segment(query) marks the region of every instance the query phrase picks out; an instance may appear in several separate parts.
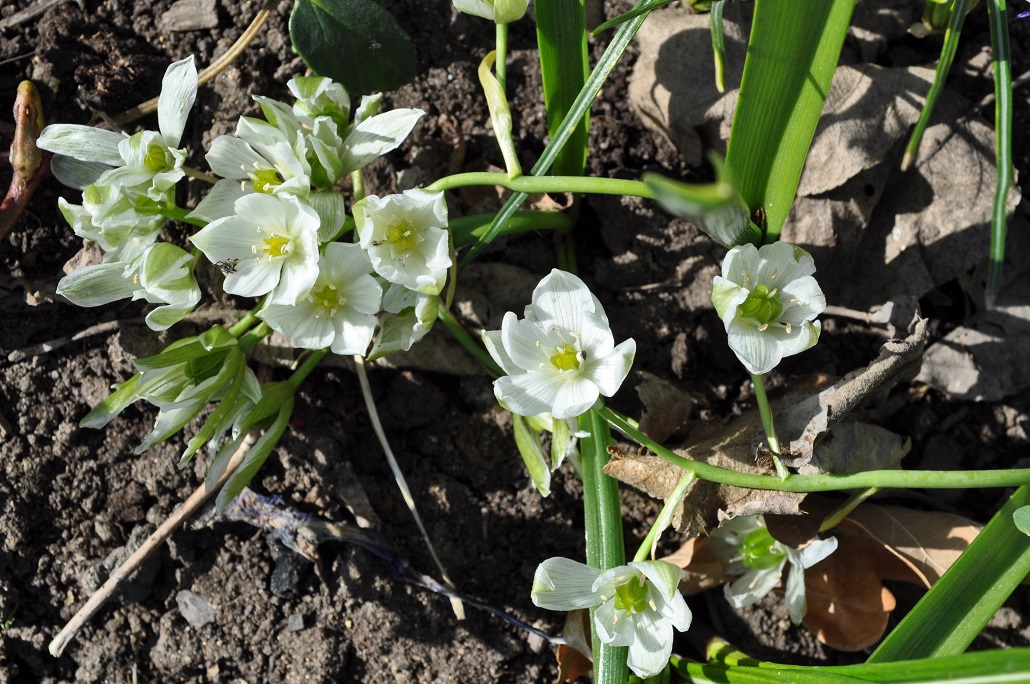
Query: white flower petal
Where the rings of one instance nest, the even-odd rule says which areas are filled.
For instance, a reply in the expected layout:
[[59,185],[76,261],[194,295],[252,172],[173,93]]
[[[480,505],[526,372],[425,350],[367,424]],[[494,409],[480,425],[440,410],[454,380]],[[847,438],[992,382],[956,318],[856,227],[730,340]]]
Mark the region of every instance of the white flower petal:
[[760,262],[756,271],[751,274],[753,279],[750,285],[765,284],[770,290],[782,288],[786,285],[804,276],[811,276],[815,271],[814,259],[806,252],[800,248],[786,242],[775,242],[768,245],[764,245],[759,251]]
[[779,583],[783,567],[787,561],[785,556],[781,563],[772,568],[759,570],[751,569],[735,581],[724,586],[724,593],[727,600],[733,608],[741,608],[755,603],[768,594]]
[[727,330],[728,344],[737,357],[751,374],[763,374],[773,369],[783,358],[781,347],[774,338],[735,318]]
[[624,611],[616,609],[613,600],[609,596],[607,601],[597,608],[594,614],[594,625],[600,640],[604,643],[614,647],[627,646],[633,643],[635,636],[635,629],[634,624]]
[[784,306],[784,310],[778,320],[796,325],[812,320],[822,313],[826,305],[826,300],[815,278],[811,276],[804,276],[782,287],[779,299]]
[[223,218],[234,215],[235,211],[234,205],[236,201],[249,192],[253,192],[252,188],[243,188],[239,180],[227,179],[223,178],[215,183],[195,209],[188,214],[188,218],[195,218],[210,222]]
[[228,179],[248,179],[248,173],[260,169],[267,169],[272,168],[271,164],[260,155],[245,141],[236,137],[223,135],[216,138],[212,143],[208,152],[205,157],[210,167],[214,173]]
[[563,378],[556,372],[532,372],[499,378],[494,384],[496,396],[509,407],[512,412],[525,416],[530,416],[549,411],[554,405],[555,399],[564,382]]
[[758,248],[751,244],[743,244],[729,250],[724,259],[722,266],[721,277],[726,280],[738,286],[750,288],[757,284],[754,277],[759,265]]
[[279,333],[289,338],[294,347],[310,349],[321,349],[328,346],[334,341],[335,333],[334,326],[327,317],[316,317],[317,309],[305,302],[297,305],[267,304],[257,315]]
[[334,353],[342,355],[365,355],[373,338],[376,322],[375,316],[370,314],[362,314],[348,309],[339,311],[336,316],[331,319],[336,330],[336,335],[331,348]]
[[634,360],[636,348],[635,340],[631,338],[622,342],[605,357],[598,359],[593,359],[588,356],[581,368],[581,373],[598,386],[600,394],[610,397],[616,393],[626,378]]
[[416,109],[397,109],[365,119],[356,125],[344,141],[344,148],[340,156],[342,165],[342,175],[360,169],[376,158],[394,149],[404,141],[424,112]]
[[715,276],[713,283],[713,290],[711,298],[713,306],[725,326],[727,319],[731,320],[736,314],[737,307],[747,299],[748,290],[721,276]]
[[[564,419],[576,417],[585,412],[596,403],[599,394],[597,385],[579,374],[566,380],[560,376],[557,377],[560,386],[552,402],[551,414],[556,419]],[[571,374],[572,370],[565,373]]]
[[684,571],[671,563],[663,561],[650,561],[646,562],[633,562],[628,564],[643,574],[665,600],[672,600],[678,593],[678,584],[684,575]]
[[516,374],[524,372],[522,368],[518,367],[511,359],[505,350],[501,339],[502,335],[501,331],[484,331],[482,333],[482,340],[488,352],[501,369],[508,375]]
[[590,311],[586,311],[582,314],[579,329],[574,330],[578,335],[579,346],[587,359],[605,357],[611,353],[615,345],[614,338],[610,326],[605,319]]
[[79,268],[60,280],[57,289],[57,294],[61,295],[78,306],[87,307],[99,306],[132,296],[138,286],[125,276],[126,263],[104,263]]
[[785,588],[785,600],[791,621],[795,624],[800,624],[807,610],[807,601],[804,578],[805,569],[802,565],[793,562],[793,557]]
[[36,142],[37,147],[57,154],[72,157],[83,162],[97,162],[113,166],[121,166],[123,162],[119,150],[119,144],[125,138],[121,134],[111,131],[83,125],[65,124],[54,124],[44,128]]
[[[812,541],[805,548],[795,551],[797,562],[807,569],[811,567],[823,560],[836,550],[838,546],[838,541],[836,537],[829,537],[823,540],[817,539]],[[796,558],[792,556],[792,561]]]
[[51,170],[55,177],[64,185],[80,190],[84,190],[86,186],[95,183],[100,176],[111,168],[109,165],[98,162],[92,162],[82,161],[69,156],[61,155],[55,155],[51,161]]
[[527,320],[519,320],[513,312],[507,312],[502,320],[501,339],[505,349],[512,361],[520,368],[531,371],[546,370],[557,372],[556,368],[550,363],[550,357],[556,353],[556,347],[564,342],[538,325]]
[[630,643],[627,663],[630,669],[641,678],[652,677],[661,672],[669,662],[673,643],[673,627],[651,610],[626,618],[627,622],[632,619],[635,631],[634,640]]
[[571,274],[554,268],[535,288],[532,297],[532,306],[535,311],[535,318],[543,328],[556,327],[565,331],[578,332],[583,328],[582,317],[584,312],[592,311],[595,300],[583,281]]
[[536,606],[551,610],[568,611],[585,608],[591,608],[600,604],[602,600],[591,587],[601,571],[584,564],[562,557],[553,557],[542,562],[535,572],[531,598]]
[[158,113],[159,127],[165,143],[169,147],[178,147],[190,111],[196,99],[198,83],[198,76],[192,55],[185,59],[175,62],[168,67],[162,81],[162,89],[158,99]]

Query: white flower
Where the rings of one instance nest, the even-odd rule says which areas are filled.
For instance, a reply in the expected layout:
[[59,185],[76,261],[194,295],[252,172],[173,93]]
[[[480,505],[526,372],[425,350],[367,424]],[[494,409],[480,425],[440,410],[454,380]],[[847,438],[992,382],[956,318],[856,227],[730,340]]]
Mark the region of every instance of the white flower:
[[114,132],[81,125],[54,124],[44,129],[36,145],[41,148],[85,162],[94,162],[113,167],[99,176],[95,183],[130,188],[157,201],[165,199],[168,190],[185,175],[181,168],[185,158],[185,150],[178,149],[187,118],[196,98],[198,81],[193,56],[169,65],[164,76],[158,102],[159,131],[142,131],[128,138]]
[[258,315],[274,329],[290,338],[293,345],[300,348],[319,349],[329,346],[335,354],[365,354],[371,342],[382,297],[382,288],[371,274],[371,263],[359,245],[334,242],[326,245],[324,256],[320,257],[318,276],[309,294],[295,305],[269,304]]
[[127,298],[162,304],[146,316],[146,324],[153,330],[164,330],[180,320],[194,308],[199,301],[201,293],[192,272],[193,255],[170,243],[158,243],[147,246],[144,251],[129,262],[110,261],[77,269],[59,282],[57,292],[79,306],[94,307]]
[[383,297],[379,321],[380,329],[368,358],[374,359],[401,351],[407,351],[427,334],[437,319],[441,298],[436,295],[428,295],[416,292],[398,284],[387,283]]
[[483,339],[489,353],[507,374],[494,382],[495,394],[499,401],[513,412],[526,417],[549,411],[557,419],[571,418],[586,412],[597,400],[599,395],[612,396],[620,387],[631,367],[636,348],[634,339],[629,339],[616,346],[608,321],[600,304],[580,279],[568,273],[555,269],[538,284],[532,295],[532,304],[526,307],[525,318],[520,321],[512,311],[505,314],[500,331],[483,331]]
[[318,275],[318,240],[319,218],[315,211],[290,195],[276,196],[250,193],[235,202],[235,214],[212,222],[189,239],[212,261],[222,266],[226,276],[223,287],[226,292],[246,296],[259,296],[271,292],[270,303],[296,304],[309,293]]
[[801,623],[807,608],[804,581],[804,571],[826,558],[837,548],[837,538],[831,537],[824,540],[815,539],[799,551],[774,539],[766,528],[763,517],[759,515],[740,517],[726,521],[710,535],[714,551],[722,560],[727,574],[740,577],[724,587],[726,599],[736,609],[758,602],[779,584],[784,566],[789,563],[791,567],[786,584],[785,600],[791,620],[796,624]]
[[442,193],[429,193],[418,189],[381,198],[369,196],[354,205],[353,212],[360,238],[360,244],[368,253],[375,271],[388,281],[428,295],[436,295],[442,291],[451,262],[448,233],[445,229],[448,221],[447,212]]
[[815,319],[826,307],[825,297],[812,274],[816,271],[813,258],[803,250],[787,243],[777,242],[760,248],[748,244],[732,248],[724,259],[721,276],[715,277],[712,296],[713,304],[727,331],[729,346],[751,374],[763,374],[773,369],[783,358],[809,349],[818,341],[821,325]]
[[628,666],[640,677],[654,676],[667,665],[672,650],[673,628],[682,632],[690,627],[691,613],[677,587],[684,571],[665,561],[633,562],[604,572],[560,556],[542,562],[536,570],[531,597],[535,605],[552,610],[565,611],[594,608],[594,624],[597,635],[604,644],[629,647]]
[[464,13],[493,20],[498,24],[510,23],[523,17],[527,10],[529,0],[452,0],[455,7]]

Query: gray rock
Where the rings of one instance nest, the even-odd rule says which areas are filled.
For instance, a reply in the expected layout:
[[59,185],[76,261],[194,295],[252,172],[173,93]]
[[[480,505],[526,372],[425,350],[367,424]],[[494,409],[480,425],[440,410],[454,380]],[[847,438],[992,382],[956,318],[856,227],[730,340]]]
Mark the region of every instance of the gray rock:
[[182,590],[176,596],[176,602],[181,614],[194,629],[199,629],[213,621],[215,617],[216,610],[206,598],[192,591]]

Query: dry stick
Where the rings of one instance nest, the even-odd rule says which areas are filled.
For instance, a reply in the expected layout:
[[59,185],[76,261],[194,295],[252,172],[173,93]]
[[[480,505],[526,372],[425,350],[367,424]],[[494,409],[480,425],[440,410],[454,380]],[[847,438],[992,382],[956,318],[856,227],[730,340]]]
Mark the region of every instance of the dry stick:
[[178,509],[171,513],[167,519],[141,544],[139,548],[115,570],[101,588],[92,594],[88,600],[66,624],[49,645],[49,652],[55,657],[60,656],[66,646],[113,594],[120,584],[131,576],[152,552],[158,549],[176,529],[180,525],[188,518],[200,510],[230,477],[241,462],[255,440],[249,435],[231,458],[223,474],[211,489],[207,489],[206,483],[197,488]]
[[[80,331],[70,336],[63,336],[34,345],[11,351],[8,356],[8,362],[18,362],[30,357],[43,355],[77,340],[115,330],[125,324],[141,324],[145,322],[145,318],[131,318],[100,323]],[[191,312],[183,320],[192,322],[238,318],[246,313],[231,309],[211,309]]]
[[[228,67],[247,47],[270,17],[276,3],[272,0],[267,0],[248,27],[236,42],[222,55],[210,65],[198,74],[198,87],[204,85]],[[115,125],[123,126],[156,111],[159,98],[155,97],[113,118]]]
[[[354,359],[359,382],[373,429],[385,454],[403,498],[419,529],[445,584],[457,593],[457,589],[447,573],[435,550],[415,505],[412,495],[383,429],[379,417],[372,395],[365,367],[364,357],[355,354]],[[457,619],[463,620],[465,616],[462,600],[454,596],[449,596],[452,608]]]

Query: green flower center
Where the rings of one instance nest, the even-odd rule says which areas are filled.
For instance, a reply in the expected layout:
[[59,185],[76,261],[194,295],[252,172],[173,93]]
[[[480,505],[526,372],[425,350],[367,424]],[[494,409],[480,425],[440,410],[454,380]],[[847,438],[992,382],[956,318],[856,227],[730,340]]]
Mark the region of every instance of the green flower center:
[[765,526],[752,531],[745,536],[739,548],[739,552],[743,558],[744,565],[751,569],[762,570],[774,568],[784,560],[785,553]]
[[331,319],[338,309],[346,304],[346,298],[341,297],[336,287],[331,284],[327,284],[322,287],[315,290],[309,295],[310,299],[316,307],[322,310],[322,312],[316,313],[316,317],[321,317],[326,311]]
[[289,253],[288,248],[290,244],[290,239],[277,234],[274,234],[264,240],[264,253],[273,258],[286,256]]
[[407,253],[413,250],[422,239],[418,232],[407,222],[402,221],[396,224],[390,225],[387,229],[385,242],[390,245],[395,256]]
[[614,604],[616,609],[625,611],[629,615],[646,611],[650,606],[648,599],[648,590],[645,579],[641,576],[639,578],[635,577],[630,581],[615,588]]
[[275,188],[281,185],[283,181],[275,169],[261,169],[248,174],[252,180],[254,189],[257,193],[267,194],[271,194]]
[[166,148],[161,145],[155,143],[150,145],[144,158],[143,163],[146,168],[153,173],[159,173],[167,169],[168,164]]
[[550,362],[559,372],[563,372],[571,370],[579,370],[581,361],[579,353],[571,343],[556,347],[557,354],[549,358]]
[[753,288],[744,302],[737,307],[737,313],[742,318],[754,322],[760,330],[765,330],[769,323],[777,319],[782,314],[783,306],[776,297],[778,290],[770,290],[765,284],[759,284]]

